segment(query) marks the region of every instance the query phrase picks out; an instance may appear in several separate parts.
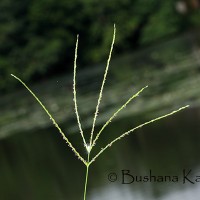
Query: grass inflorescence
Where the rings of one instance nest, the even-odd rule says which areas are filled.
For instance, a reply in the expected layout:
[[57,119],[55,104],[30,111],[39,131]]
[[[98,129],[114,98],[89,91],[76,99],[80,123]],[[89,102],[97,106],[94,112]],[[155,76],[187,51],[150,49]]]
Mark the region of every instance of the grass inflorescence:
[[81,137],[82,137],[83,143],[87,153],[87,159],[80,155],[80,154],[66,136],[48,110],[35,94],[21,79],[16,76],[12,74],[11,75],[25,86],[25,87],[33,96],[41,106],[50,118],[55,126],[58,130],[68,145],[79,159],[81,160],[86,167],[85,182],[83,199],[86,200],[87,188],[89,169],[90,165],[94,163],[99,156],[107,149],[113,145],[116,142],[129,134],[142,127],[146,125],[167,117],[176,113],[190,106],[188,105],[184,106],[167,114],[157,117],[151,120],[137,126],[130,130],[126,131],[126,132],[121,134],[121,135],[110,142],[104,147],[94,156],[91,159],[91,153],[101,134],[108,124],[117,116],[119,112],[125,108],[129,103],[148,87],[149,86],[144,87],[135,94],[130,97],[116,112],[112,115],[102,127],[95,137],[95,126],[96,120],[98,116],[100,103],[102,98],[104,86],[105,84],[108,71],[110,63],[112,53],[115,40],[116,30],[115,26],[114,24],[114,29],[112,42],[107,63],[105,70],[103,79],[100,90],[96,108],[93,119],[92,127],[90,135],[89,141],[86,141],[82,127],[79,115],[77,102],[76,91],[77,93],[76,86],[76,78],[77,60],[77,56],[79,36],[77,35],[76,45],[75,50],[74,67],[73,86],[73,91],[74,99],[73,97],[74,102],[75,112],[80,133]]

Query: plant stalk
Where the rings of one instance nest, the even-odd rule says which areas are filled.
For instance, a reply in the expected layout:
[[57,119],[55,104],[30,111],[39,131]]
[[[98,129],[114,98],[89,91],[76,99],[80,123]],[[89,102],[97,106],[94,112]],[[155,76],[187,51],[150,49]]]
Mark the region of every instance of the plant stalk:
[[89,168],[90,164],[89,163],[90,159],[89,161],[90,157],[90,152],[88,152],[88,161],[86,167],[86,173],[85,180],[84,193],[84,200],[86,200],[87,190],[88,180]]

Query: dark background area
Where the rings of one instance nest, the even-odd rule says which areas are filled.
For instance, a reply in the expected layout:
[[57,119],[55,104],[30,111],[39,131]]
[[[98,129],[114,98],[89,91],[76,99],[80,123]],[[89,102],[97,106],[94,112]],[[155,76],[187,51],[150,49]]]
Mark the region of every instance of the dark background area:
[[182,0],[178,1],[170,0],[122,0],[104,0],[100,1],[92,0],[28,0],[22,0],[18,1],[10,0],[0,0],[0,89],[1,93],[11,91],[15,88],[17,83],[10,75],[12,73],[20,76],[23,80],[32,82],[51,77],[58,74],[71,72],[73,69],[73,60],[76,35],[80,33],[80,43],[78,57],[79,68],[102,62],[106,59],[109,49],[113,28],[115,22],[118,31],[114,53],[115,57],[124,53],[141,49],[171,38],[183,33],[198,29],[200,24],[200,4],[199,0]]
[[[80,35],[78,52],[77,75],[77,97],[78,109],[84,134],[88,140],[90,134],[99,92],[112,39],[114,22],[117,28],[116,40],[96,124],[94,135],[101,129],[103,125],[130,97],[146,85],[150,86],[136,98],[106,127],[92,153],[91,158],[116,137],[133,128],[145,122],[166,114],[183,106],[190,105],[187,109],[137,130],[128,136],[120,140],[99,157],[90,169],[87,200],[106,200],[111,199],[122,200],[195,200],[200,199],[200,182],[195,185],[169,182],[159,183],[155,182],[143,183],[134,183],[130,185],[121,185],[120,171],[127,168],[135,175],[148,175],[150,168],[155,175],[177,175],[181,178],[183,169],[192,170],[191,177],[200,175],[199,145],[200,135],[200,90],[200,0],[194,0],[85,0],[0,0],[0,200],[77,200],[82,199],[84,186],[85,168],[67,145],[42,108],[22,85],[9,74],[14,74],[22,79],[38,97],[46,107],[80,154],[86,159],[87,154],[78,129],[76,116],[74,112],[73,91],[73,66],[76,35]],[[113,172],[118,173],[118,180],[114,183],[108,182],[108,175]]]

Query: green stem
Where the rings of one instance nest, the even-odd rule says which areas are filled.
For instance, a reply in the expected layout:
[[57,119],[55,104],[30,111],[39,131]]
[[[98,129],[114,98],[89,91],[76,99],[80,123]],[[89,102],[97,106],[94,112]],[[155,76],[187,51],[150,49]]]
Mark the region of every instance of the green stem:
[[90,157],[89,159],[90,155],[90,153],[88,153],[88,162],[86,166],[86,172],[85,181],[84,194],[84,200],[86,200],[87,188],[88,181],[89,167],[90,166],[89,161]]

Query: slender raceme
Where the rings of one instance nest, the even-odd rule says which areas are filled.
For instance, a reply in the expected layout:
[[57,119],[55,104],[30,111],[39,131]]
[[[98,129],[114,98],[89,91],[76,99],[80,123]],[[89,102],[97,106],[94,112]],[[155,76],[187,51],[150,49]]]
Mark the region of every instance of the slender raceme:
[[90,158],[91,152],[93,148],[97,142],[100,136],[103,131],[119,113],[122,110],[147,87],[149,86],[144,87],[135,94],[130,97],[108,120],[102,127],[98,133],[97,133],[95,138],[93,139],[96,121],[98,115],[100,103],[102,98],[103,90],[105,84],[108,71],[110,63],[112,53],[115,40],[116,29],[114,24],[114,26],[113,37],[108,58],[101,87],[93,119],[92,127],[90,137],[88,143],[87,142],[84,136],[78,110],[76,91],[77,91],[76,86],[76,78],[77,60],[78,42],[79,36],[77,35],[76,45],[75,50],[74,65],[73,88],[73,92],[74,96],[73,100],[74,102],[75,112],[79,129],[83,142],[85,148],[87,153],[87,159],[84,159],[75,148],[66,136],[50,113],[44,105],[35,94],[21,79],[16,76],[12,74],[11,75],[21,83],[32,95],[44,110],[50,118],[55,126],[58,130],[68,145],[79,159],[83,162],[86,167],[85,182],[84,189],[83,200],[86,200],[87,194],[87,190],[89,173],[90,165],[94,163],[99,156],[107,149],[113,145],[113,144],[129,134],[142,127],[149,124],[167,117],[172,115],[190,106],[188,105],[180,108],[169,113],[153,119],[137,126],[134,128],[122,134],[118,137],[113,140],[109,143],[103,148],[92,158]]
[[76,154],[78,158],[86,165],[87,165],[87,161],[83,158],[71,143],[67,137],[66,137],[64,133],[59,126],[55,120],[44,105],[34,93],[21,79],[16,76],[12,74],[10,75],[12,76],[24,85],[27,90],[28,90],[41,106],[50,118],[55,126],[59,131],[63,138],[71,149],[72,149],[73,152],[74,150],[75,156]]
[[105,70],[103,79],[100,91],[98,100],[95,113],[94,116],[92,128],[90,139],[90,145],[92,148],[93,138],[93,134],[94,130],[97,117],[99,109],[100,104],[102,97],[103,90],[107,75],[109,66],[110,64],[111,57],[114,44],[115,40],[116,30],[115,23],[114,26],[113,38],[110,50],[109,55],[107,62],[106,68]]
[[86,143],[82,128],[79,115],[78,110],[77,102],[76,93],[76,75],[77,61],[77,57],[78,43],[79,35],[77,35],[77,38],[75,51],[74,66],[74,70],[73,85],[73,91],[74,97],[75,113],[77,118],[77,122],[79,127],[80,133],[82,137],[84,145],[85,146],[87,146],[87,143]]
[[189,105],[185,105],[187,106],[182,107],[167,114],[156,118],[146,122],[128,131],[124,133],[120,136],[113,140],[103,148],[101,149],[99,153],[96,154],[90,162],[91,165],[105,150],[113,145],[113,144],[127,135],[132,132],[139,128],[140,128],[146,125],[154,122],[167,117],[176,113],[188,107],[189,107]]
[[146,86],[144,87],[139,91],[131,97],[129,98],[127,102],[120,107],[112,116],[113,117],[109,117],[111,118],[105,123],[96,136],[93,142],[92,147],[94,146],[99,137],[102,132],[106,127],[109,123],[111,123],[112,120],[116,117],[118,113],[126,107],[132,100],[138,96],[139,96],[139,95],[144,89],[148,87],[149,86]]

